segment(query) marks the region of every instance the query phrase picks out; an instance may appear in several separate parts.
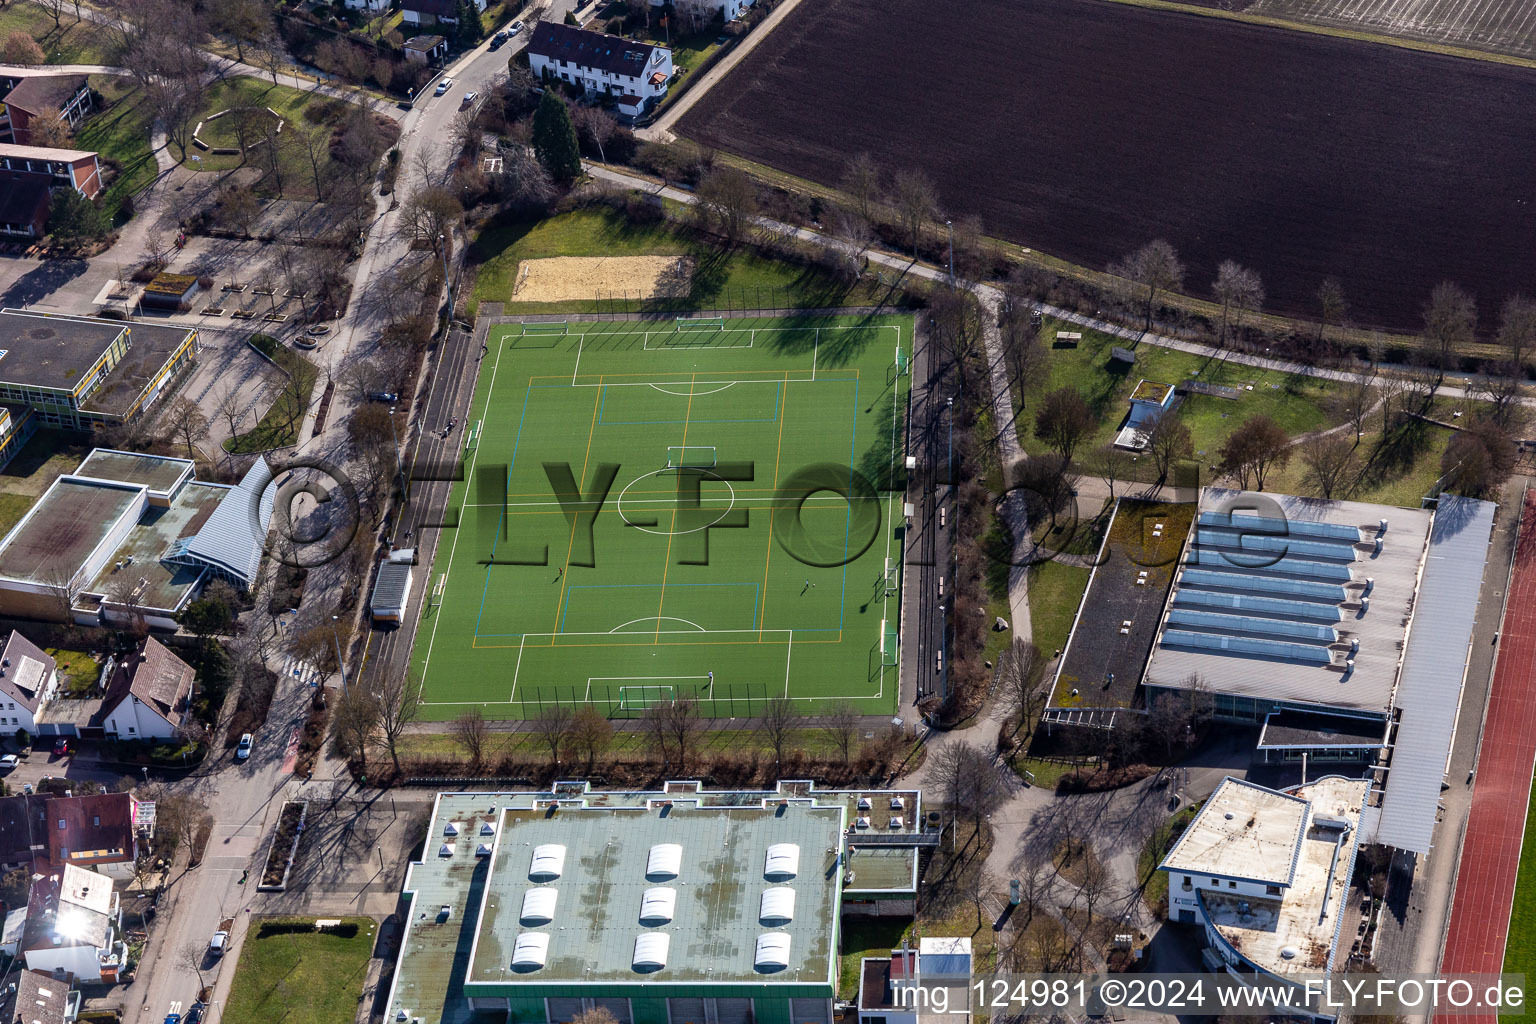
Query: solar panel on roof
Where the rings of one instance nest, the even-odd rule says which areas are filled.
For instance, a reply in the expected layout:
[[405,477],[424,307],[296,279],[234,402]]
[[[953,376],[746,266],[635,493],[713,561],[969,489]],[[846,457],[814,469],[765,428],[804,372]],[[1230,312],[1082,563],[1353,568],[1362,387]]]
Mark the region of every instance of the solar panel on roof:
[[1320,624],[1194,610],[1175,607],[1169,614],[1169,623],[1200,629],[1219,629],[1284,637],[1288,637],[1332,643],[1338,640],[1336,629]]
[[[1241,571],[1258,571],[1328,580],[1349,581],[1352,577],[1350,566],[1346,564],[1328,563],[1260,554],[1247,555],[1204,548],[1196,548],[1191,553],[1190,559],[1195,565],[1231,568]],[[1247,562],[1258,563],[1263,560],[1262,564],[1243,564]]]
[[1181,646],[1216,652],[1278,659],[1320,665],[1331,664],[1331,654],[1327,648],[1303,644],[1246,637],[1236,637],[1180,630],[1168,630],[1163,633],[1162,644],[1166,646]]
[[1198,590],[1182,587],[1174,595],[1174,604],[1248,611],[1253,613],[1332,621],[1340,620],[1341,615],[1336,604],[1313,601],[1305,601]]
[[1352,561],[1357,557],[1353,544],[1319,540],[1304,540],[1291,537],[1245,533],[1207,528],[1197,530],[1197,544],[1263,555],[1271,553],[1294,556],[1315,557]]
[[1284,519],[1250,514],[1207,511],[1200,514],[1198,524],[1204,526],[1215,526],[1257,531],[1264,534],[1320,538],[1358,543],[1361,539],[1361,533],[1358,527],[1345,524],[1327,523],[1305,520]]
[[1219,572],[1210,570],[1189,568],[1184,571],[1179,580],[1181,586],[1209,586],[1244,591],[1283,595],[1329,601],[1336,604],[1345,600],[1347,596],[1343,586],[1328,583],[1260,576],[1238,571]]

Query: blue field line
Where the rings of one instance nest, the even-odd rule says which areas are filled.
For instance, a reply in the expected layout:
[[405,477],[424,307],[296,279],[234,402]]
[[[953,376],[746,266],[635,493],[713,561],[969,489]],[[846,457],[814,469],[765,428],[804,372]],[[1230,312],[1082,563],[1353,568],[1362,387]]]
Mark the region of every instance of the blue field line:
[[[493,537],[490,558],[493,562],[496,555],[496,548],[500,535],[506,527],[505,519],[507,512],[506,505],[512,471],[515,461],[531,393],[531,388],[525,391],[525,399],[521,414],[513,451],[504,475],[502,507],[496,531]],[[481,611],[482,616],[485,599],[488,594],[491,566],[487,566],[486,579],[482,594]],[[470,495],[473,481],[468,480],[465,494]],[[479,617],[477,616],[476,636],[479,635]]]
[[[851,527],[853,508],[850,500],[845,520],[845,532],[844,563],[842,567],[842,586],[839,610],[839,630],[844,628],[846,616],[847,596],[848,555],[851,539]],[[855,390],[853,406],[853,419],[851,433],[849,467],[849,491],[851,495],[857,439],[858,409],[858,390],[859,380],[855,376],[854,381]]]
[[[580,589],[661,589],[663,584],[594,584],[569,586],[562,604],[557,632],[564,633],[564,622],[572,591]],[[752,621],[756,620],[757,609],[760,604],[761,594],[761,585],[757,583],[668,583],[667,587],[752,587],[754,591],[754,607],[752,615]],[[755,627],[748,627],[748,632]],[[737,632],[745,630],[731,630]]]
[[766,418],[736,418],[702,419],[695,418],[618,421],[609,421],[604,418],[607,395],[610,389],[606,386],[603,387],[598,419],[599,425],[659,425],[683,423],[733,423],[778,422],[782,412],[781,408],[783,388],[783,382],[776,382],[775,407],[773,414]]

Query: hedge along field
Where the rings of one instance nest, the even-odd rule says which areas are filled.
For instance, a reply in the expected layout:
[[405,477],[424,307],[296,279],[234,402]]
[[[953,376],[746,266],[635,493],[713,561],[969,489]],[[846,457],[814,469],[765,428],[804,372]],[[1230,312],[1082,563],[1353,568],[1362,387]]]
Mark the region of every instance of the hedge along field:
[[1475,292],[1487,327],[1507,294],[1536,287],[1536,186],[1528,172],[1536,158],[1536,72],[1342,39],[1089,0],[972,0],[958,16],[951,5],[919,0],[827,0],[801,6],[679,122],[681,134],[813,181],[836,185],[849,155],[868,150],[887,171],[919,165],[934,178],[947,211],[981,216],[989,233],[1100,269],[1151,238],[1167,237],[1186,259],[1189,291],[1207,295],[1218,262],[1231,257],[1261,272],[1272,311],[1314,315],[1317,284],[1329,273],[1342,280],[1357,323],[1416,330],[1428,292],[1442,279],[1455,279]]

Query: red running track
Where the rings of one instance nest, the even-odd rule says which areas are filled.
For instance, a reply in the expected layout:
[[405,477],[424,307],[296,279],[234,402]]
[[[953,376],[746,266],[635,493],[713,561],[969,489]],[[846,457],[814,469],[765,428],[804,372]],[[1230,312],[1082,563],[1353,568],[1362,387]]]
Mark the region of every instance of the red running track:
[[[1472,806],[1462,847],[1442,967],[1445,974],[1500,973],[1503,964],[1536,752],[1536,489],[1525,492],[1513,569],[1499,641],[1500,648],[1480,744]],[[1496,1014],[1457,1017],[1458,1024],[1496,1020]]]

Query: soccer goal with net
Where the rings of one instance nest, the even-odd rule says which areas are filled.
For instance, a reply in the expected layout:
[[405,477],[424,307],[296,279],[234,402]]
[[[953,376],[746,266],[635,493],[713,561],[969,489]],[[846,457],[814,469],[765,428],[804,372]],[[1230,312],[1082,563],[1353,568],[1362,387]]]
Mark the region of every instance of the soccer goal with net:
[[675,698],[675,688],[671,685],[627,685],[619,687],[619,708],[625,711],[642,711],[657,704],[672,702]]
[[522,334],[526,336],[553,335],[565,335],[569,333],[569,326],[567,322],[538,322],[534,323],[523,323],[522,328]]
[[714,468],[717,463],[715,446],[668,446],[666,468],[675,470],[688,468],[703,469]]
[[677,332],[707,331],[723,331],[725,327],[725,317],[677,317],[675,323]]

